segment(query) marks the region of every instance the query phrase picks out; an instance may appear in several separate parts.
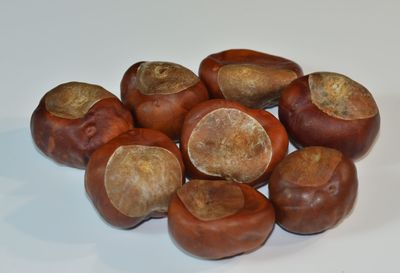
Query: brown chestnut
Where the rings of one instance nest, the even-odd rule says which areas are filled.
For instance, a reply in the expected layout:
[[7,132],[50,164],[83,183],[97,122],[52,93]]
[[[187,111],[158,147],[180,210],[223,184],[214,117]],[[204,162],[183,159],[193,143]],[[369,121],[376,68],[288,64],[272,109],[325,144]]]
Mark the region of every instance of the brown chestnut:
[[228,257],[255,250],[265,242],[274,227],[275,215],[272,205],[266,197],[250,186],[241,183],[216,180],[192,180],[181,187],[172,197],[168,211],[168,224],[170,235],[179,246],[190,254],[207,259],[218,259]]
[[100,214],[108,223],[121,228],[132,228],[150,217],[162,217],[166,215],[171,195],[181,186],[184,180],[184,167],[179,150],[173,141],[162,133],[151,129],[136,128],[113,139],[96,150],[90,158],[85,175],[85,186],[89,197]]
[[131,114],[123,105],[116,96],[98,85],[78,82],[68,82],[58,86],[46,93],[33,113],[31,119],[31,131],[33,139],[39,149],[45,154],[59,163],[78,168],[85,168],[91,154],[96,148],[122,133],[127,131],[133,128],[133,122]]
[[246,183],[253,186],[258,186],[265,183],[273,169],[282,158],[286,155],[288,147],[288,137],[282,124],[271,114],[263,110],[251,109],[234,102],[220,99],[214,99],[202,103],[196,106],[187,114],[182,128],[181,145],[182,153],[189,177],[201,179],[222,179]]
[[206,85],[210,93],[213,98],[224,98],[228,100],[235,101],[252,108],[262,108],[276,106],[282,91],[290,82],[298,77],[303,75],[302,69],[295,62],[279,57],[256,51],[245,49],[232,49],[210,55],[201,62],[199,70],[199,75],[201,79]]
[[339,150],[347,156],[353,159],[359,158],[367,153],[376,138],[380,125],[380,117],[377,105],[371,93],[362,85],[343,75],[329,72],[317,72],[299,78],[293,81],[283,92],[279,105],[279,118],[286,128],[295,145],[299,147],[306,146],[325,146]]
[[290,154],[280,162],[273,172],[269,181],[269,196],[274,206],[276,213],[276,219],[278,224],[290,232],[302,234],[310,234],[322,232],[335,226],[348,215],[354,204],[357,193],[358,182],[356,169],[354,163],[340,152],[334,149],[323,147],[312,146],[298,150]]
[[122,101],[132,112],[139,126],[158,130],[166,134],[175,141],[179,139],[184,118],[188,111],[195,105],[203,101],[208,99],[208,92],[205,86],[193,72],[182,66],[174,63],[166,62],[138,62],[131,66],[125,73],[121,82],[121,95]]

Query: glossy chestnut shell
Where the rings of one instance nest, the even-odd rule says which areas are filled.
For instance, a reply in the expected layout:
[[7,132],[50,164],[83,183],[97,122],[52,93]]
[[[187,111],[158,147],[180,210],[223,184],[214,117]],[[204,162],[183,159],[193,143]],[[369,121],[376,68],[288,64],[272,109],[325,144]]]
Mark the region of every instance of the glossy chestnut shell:
[[266,197],[250,186],[241,183],[216,180],[192,180],[187,183],[172,196],[168,211],[168,225],[170,234],[176,244],[189,253],[198,257],[209,259],[217,259],[229,257],[257,249],[264,243],[272,231],[275,223],[275,213],[272,205]]
[[199,75],[201,79],[206,85],[210,93],[212,98],[223,98],[240,103],[248,107],[255,108],[261,108],[276,106],[282,91],[290,82],[298,77],[303,75],[302,69],[294,62],[281,57],[275,56],[260,52],[246,49],[232,49],[209,55],[201,62],[199,70]]
[[378,133],[380,125],[380,117],[378,108],[371,94],[365,87],[343,75],[329,72],[317,72],[296,79],[283,91],[279,105],[279,118],[286,128],[295,145],[299,147],[308,146],[325,146],[339,150],[352,159],[358,159],[367,153],[372,145]]
[[178,64],[166,62],[139,62],[132,65],[125,73],[121,82],[121,94],[122,102],[130,109],[136,120],[139,127],[149,128],[158,130],[166,134],[175,141],[179,140],[182,124],[185,116],[190,109],[197,104],[208,99],[208,92],[205,86],[195,74],[188,69]]
[[80,168],[85,168],[90,156],[95,149],[117,136],[133,128],[133,120],[130,112],[123,105],[116,96],[99,86],[91,84],[76,82],[69,82],[58,86],[46,93],[40,101],[39,105],[34,111],[31,118],[31,131],[33,140],[39,149],[45,154],[59,163],[73,167]]
[[164,134],[155,130],[143,128],[136,128],[113,139],[96,150],[90,159],[85,174],[85,188],[90,199],[102,217],[110,224],[122,228],[132,228],[149,218],[166,216],[170,197],[184,182],[184,167],[180,152],[175,143]]
[[286,155],[288,147],[288,137],[282,124],[271,114],[263,110],[251,109],[234,102],[220,99],[214,99],[202,103],[196,106],[187,114],[183,126],[180,146],[188,176],[192,178],[203,179],[223,179],[246,183],[253,186],[259,186],[265,182],[278,162]]
[[298,150],[290,154],[280,162],[273,172],[269,181],[269,196],[274,206],[276,213],[276,222],[285,229],[291,232],[301,234],[312,234],[322,232],[335,226],[343,220],[350,212],[355,202],[357,192],[358,182],[356,168],[353,162],[340,152],[330,148],[313,146]]

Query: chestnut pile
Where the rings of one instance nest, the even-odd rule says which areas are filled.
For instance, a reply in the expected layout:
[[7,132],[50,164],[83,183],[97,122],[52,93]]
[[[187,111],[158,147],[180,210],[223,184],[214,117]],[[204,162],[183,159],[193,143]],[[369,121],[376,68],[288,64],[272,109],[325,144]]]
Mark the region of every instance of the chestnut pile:
[[[233,49],[210,55],[201,62],[198,76],[185,67],[171,62],[145,61],[135,63],[124,74],[121,83],[121,100],[100,86],[81,82],[70,82],[59,85],[45,94],[31,116],[31,129],[33,140],[40,151],[60,164],[85,169],[85,184],[86,192],[101,216],[111,225],[124,229],[133,228],[148,219],[168,216],[168,227],[171,238],[184,252],[206,259],[217,259],[234,256],[256,250],[266,242],[276,223],[287,231],[298,234],[315,234],[333,228],[350,213],[356,200],[358,183],[356,167],[353,161],[366,155],[375,141],[380,125],[379,109],[371,94],[365,87],[344,75],[331,72],[316,72],[304,76],[301,67],[293,61],[264,53],[242,49]],[[256,189],[268,183],[268,198]],[[278,107],[278,119],[264,108]],[[288,155],[289,140],[299,149]]]

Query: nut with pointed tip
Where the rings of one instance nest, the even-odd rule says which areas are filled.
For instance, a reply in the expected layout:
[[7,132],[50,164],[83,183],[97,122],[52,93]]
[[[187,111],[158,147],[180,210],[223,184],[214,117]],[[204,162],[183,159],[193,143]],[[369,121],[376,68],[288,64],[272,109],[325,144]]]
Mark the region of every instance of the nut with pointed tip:
[[232,49],[210,55],[203,60],[200,65],[199,72],[200,77],[207,87],[210,93],[213,98],[224,98],[228,100],[238,102],[250,108],[262,108],[276,106],[282,91],[290,82],[298,77],[303,75],[301,67],[292,61],[279,57],[256,51],[244,49]]
[[247,108],[235,102],[219,99],[214,99],[202,103],[194,107],[188,114],[185,119],[182,131],[181,144],[182,153],[189,177],[201,179],[223,179],[246,183],[255,187],[264,184],[278,162],[286,155],[288,146],[288,137],[282,124],[271,114],[263,110]]
[[372,95],[364,86],[341,74],[329,72],[317,72],[296,79],[283,91],[279,105],[279,118],[286,128],[295,145],[299,147],[312,146],[325,146],[339,150],[347,156],[353,159],[357,159],[365,155],[370,149],[378,133],[380,125],[380,117],[377,105]]
[[253,251],[261,246],[267,239],[273,229],[275,221],[275,214],[272,205],[266,197],[250,186],[241,183],[218,180],[192,180],[181,187],[171,199],[168,211],[168,224],[170,235],[179,246],[190,254],[207,259],[219,259]]
[[88,195],[103,218],[112,225],[123,228],[131,228],[152,217],[162,217],[166,215],[171,195],[181,186],[184,180],[184,168],[179,149],[167,136],[160,132],[150,129],[136,128],[115,138],[102,146],[95,151],[89,161],[85,176],[85,185]]
[[348,215],[352,208],[356,199],[358,183],[356,169],[354,163],[340,152],[330,148],[313,146],[298,150],[290,154],[280,162],[273,172],[269,182],[269,196],[275,208],[276,212],[277,223],[290,232],[302,234],[310,234],[322,232],[333,227],[339,223]]
[[123,105],[116,96],[98,85],[78,82],[68,82],[58,86],[46,93],[33,113],[31,119],[31,131],[33,139],[38,148],[45,154],[59,163],[78,168],[85,168],[90,156],[95,149],[117,136],[133,128],[133,120],[131,114]]
[[205,86],[193,72],[182,66],[174,63],[166,62],[138,62],[131,66],[125,73],[121,82],[121,95],[122,101],[133,113],[139,126],[158,130],[166,134],[175,141],[179,140],[183,120],[188,111],[197,104],[208,99],[208,92]]

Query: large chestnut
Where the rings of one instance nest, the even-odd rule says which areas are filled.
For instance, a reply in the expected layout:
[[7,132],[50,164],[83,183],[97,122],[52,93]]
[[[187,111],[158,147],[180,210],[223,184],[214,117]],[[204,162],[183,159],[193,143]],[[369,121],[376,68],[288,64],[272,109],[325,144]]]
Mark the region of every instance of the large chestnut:
[[88,195],[101,216],[109,223],[117,227],[126,228],[131,228],[152,217],[162,217],[166,215],[171,195],[181,186],[184,180],[184,167],[179,150],[173,141],[162,133],[154,130],[142,128],[136,128],[113,139],[96,150],[90,158],[85,175],[85,185]]
[[58,86],[46,93],[33,113],[31,119],[31,131],[33,139],[39,149],[45,154],[59,163],[78,168],[85,168],[90,156],[95,149],[117,136],[133,128],[133,122],[131,114],[123,105],[118,98],[111,93],[100,86],[86,83],[76,82],[68,82]]
[[121,82],[121,95],[122,101],[132,112],[139,126],[158,130],[166,134],[174,140],[179,140],[182,124],[185,116],[192,107],[200,102],[208,99],[208,92],[205,86],[193,72],[182,66],[174,63],[166,62],[138,62],[131,66],[125,73]]
[[295,62],[279,57],[256,51],[244,49],[232,49],[209,55],[201,62],[199,70],[199,76],[206,85],[213,98],[223,98],[240,103],[248,107],[255,108],[261,108],[276,106],[282,91],[290,82],[298,77],[303,75],[302,70]]
[[271,114],[263,110],[251,109],[234,102],[220,99],[214,99],[202,103],[196,106],[187,114],[182,128],[181,145],[182,153],[189,177],[201,179],[222,179],[242,182],[254,186],[258,186],[265,183],[273,169],[282,158],[286,155],[288,147],[288,136],[282,124]]
[[269,181],[269,196],[274,206],[276,213],[276,219],[278,224],[290,232],[302,234],[310,234],[322,232],[335,226],[348,215],[352,208],[356,199],[358,182],[356,169],[354,163],[339,151],[330,148],[313,146],[298,150],[290,154],[280,162],[273,172]]
[[275,215],[272,205],[266,197],[250,186],[241,183],[216,180],[192,180],[187,183],[176,192],[171,199],[168,211],[168,224],[170,235],[179,246],[190,254],[207,259],[217,259],[229,257],[258,249],[266,240],[274,227]]
[[353,159],[359,158],[367,153],[376,138],[380,125],[380,117],[377,105],[371,93],[362,85],[343,75],[329,72],[318,72],[298,78],[294,81],[283,91],[279,106],[279,117],[281,121],[285,126],[295,145],[299,147],[306,146],[325,146],[340,150],[347,156]]

